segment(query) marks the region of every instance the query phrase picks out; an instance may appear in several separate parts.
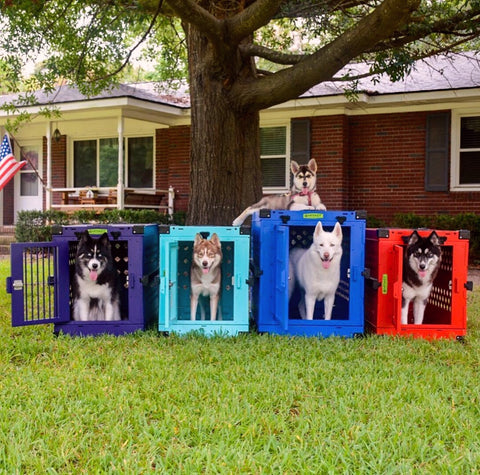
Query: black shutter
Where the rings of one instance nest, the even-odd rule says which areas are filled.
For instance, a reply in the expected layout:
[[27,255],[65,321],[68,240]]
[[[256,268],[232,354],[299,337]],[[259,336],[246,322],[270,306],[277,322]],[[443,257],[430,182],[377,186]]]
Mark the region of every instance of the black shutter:
[[426,128],[426,150],[425,173],[425,191],[448,191],[449,187],[448,179],[449,175],[449,146],[450,124],[450,113],[446,112],[444,113],[429,114],[427,117]]
[[296,161],[300,164],[306,164],[310,159],[310,119],[291,119],[291,142],[290,159]]

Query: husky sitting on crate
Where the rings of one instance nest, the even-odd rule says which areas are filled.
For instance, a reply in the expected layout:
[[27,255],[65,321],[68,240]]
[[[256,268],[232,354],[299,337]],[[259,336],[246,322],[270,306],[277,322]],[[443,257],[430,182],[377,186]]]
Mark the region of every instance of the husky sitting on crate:
[[317,165],[315,159],[310,159],[307,165],[300,165],[295,161],[291,160],[291,171],[293,175],[293,184],[290,192],[283,195],[272,195],[264,196],[261,200],[245,209],[233,222],[233,226],[240,226],[248,216],[261,209],[286,210],[326,210],[325,206],[321,201],[320,197],[316,191],[316,179]]
[[315,227],[312,244],[308,249],[294,248],[290,254],[289,269],[289,298],[291,298],[296,282],[301,289],[303,296],[299,306],[300,315],[302,319],[313,320],[315,304],[317,300],[324,300],[325,320],[331,320],[336,291],[340,281],[340,266],[342,254],[342,231],[340,223],[336,223],[332,232],[324,231],[320,220]]
[[[210,320],[216,320],[219,303],[222,277],[221,272],[222,252],[220,240],[217,234],[213,233],[210,239],[204,239],[200,234],[196,234],[194,242],[191,269],[190,273],[191,289],[190,306],[191,320],[195,320],[200,296],[208,296],[210,300]],[[205,317],[205,311],[200,303],[200,309],[202,316],[202,321]]]
[[442,251],[439,238],[436,232],[432,231],[428,237],[422,238],[416,230],[409,236],[404,255],[402,291],[402,304],[401,321],[402,325],[408,324],[408,318],[409,304],[413,299],[413,308],[414,324],[422,324],[425,310],[434,280],[438,272],[440,267]]
[[110,241],[106,232],[98,239],[93,239],[86,230],[79,239],[75,262],[75,271],[72,284],[73,304],[73,319],[77,321],[88,321],[103,320],[108,321],[121,320],[118,275],[113,263]]

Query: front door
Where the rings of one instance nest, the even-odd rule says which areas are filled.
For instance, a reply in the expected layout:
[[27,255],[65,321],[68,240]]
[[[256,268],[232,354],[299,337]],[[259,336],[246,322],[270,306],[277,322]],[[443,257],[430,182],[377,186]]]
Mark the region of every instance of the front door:
[[42,152],[41,143],[24,143],[21,148],[21,153],[15,152],[15,157],[18,161],[23,160],[27,160],[27,164],[15,175],[14,199],[15,222],[18,211],[25,210],[42,210],[42,186],[36,172],[42,177]]

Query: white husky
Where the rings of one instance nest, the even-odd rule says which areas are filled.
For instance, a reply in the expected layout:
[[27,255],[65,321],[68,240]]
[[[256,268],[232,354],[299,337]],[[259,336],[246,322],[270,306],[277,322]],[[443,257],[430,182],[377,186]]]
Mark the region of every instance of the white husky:
[[342,253],[342,231],[340,223],[336,223],[332,232],[324,231],[321,222],[318,222],[314,232],[312,245],[308,249],[296,248],[290,253],[289,272],[289,298],[291,298],[296,281],[304,292],[304,296],[299,305],[300,316],[304,319],[312,320],[316,301],[324,299],[325,320],[331,319],[336,290],[340,280],[340,265]]

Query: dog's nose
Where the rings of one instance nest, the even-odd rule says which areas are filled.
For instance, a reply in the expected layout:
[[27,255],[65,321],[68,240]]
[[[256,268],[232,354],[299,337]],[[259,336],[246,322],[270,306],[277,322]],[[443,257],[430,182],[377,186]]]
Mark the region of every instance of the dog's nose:
[[93,269],[97,269],[98,265],[97,263],[93,263],[92,266]]
[[307,187],[307,183],[305,180],[303,183],[303,187]]
[[424,263],[420,263],[419,267],[422,271],[423,270],[426,268],[426,264]]
[[203,267],[207,267],[208,266],[208,262],[207,261],[203,261],[202,263]]
[[324,259],[327,259],[328,260],[330,256],[331,255],[327,252],[325,252],[324,255]]

